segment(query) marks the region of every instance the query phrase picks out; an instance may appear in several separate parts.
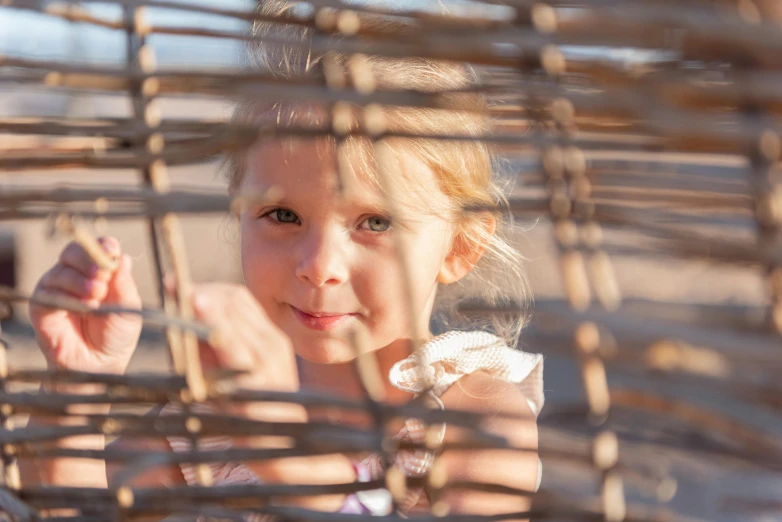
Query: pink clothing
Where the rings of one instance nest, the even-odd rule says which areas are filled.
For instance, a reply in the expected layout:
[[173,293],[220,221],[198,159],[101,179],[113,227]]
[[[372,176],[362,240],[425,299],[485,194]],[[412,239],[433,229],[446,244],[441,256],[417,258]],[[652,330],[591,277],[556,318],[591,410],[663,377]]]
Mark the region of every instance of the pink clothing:
[[[544,403],[543,386],[543,357],[539,354],[532,354],[511,349],[500,338],[485,332],[462,332],[454,331],[436,337],[425,344],[414,354],[394,365],[389,374],[389,380],[397,388],[417,394],[431,388],[430,397],[439,407],[443,407],[439,397],[454,383],[463,376],[481,370],[518,386],[534,414],[538,415]],[[388,514],[391,508],[391,499],[388,490],[380,490],[359,492],[349,497],[341,513]],[[243,463],[216,463],[211,465],[215,485],[231,485],[259,483],[259,479]],[[402,450],[397,453],[394,464],[409,477],[425,476],[432,464],[434,454],[421,450],[412,451]],[[358,481],[363,482],[384,476],[383,456],[374,453],[357,465]],[[423,442],[427,426],[415,419],[407,419],[397,438],[406,441]],[[229,437],[207,437],[199,439],[201,449],[225,449],[231,446]],[[400,508],[404,513],[426,501],[421,489],[411,490]],[[168,437],[174,452],[188,452],[191,444],[186,438]],[[198,484],[195,467],[184,463],[181,467],[186,482],[190,485]],[[167,404],[162,414],[178,412],[179,407]],[[438,443],[444,439],[445,425],[441,425],[437,434]],[[249,518],[254,522],[266,517],[254,516]],[[539,464],[538,473],[538,487],[541,479],[541,468]]]

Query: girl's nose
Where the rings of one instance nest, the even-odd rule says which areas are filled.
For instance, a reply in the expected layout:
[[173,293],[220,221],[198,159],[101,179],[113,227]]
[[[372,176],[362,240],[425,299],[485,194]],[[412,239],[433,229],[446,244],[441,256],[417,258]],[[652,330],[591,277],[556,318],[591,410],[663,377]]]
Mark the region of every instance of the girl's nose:
[[300,247],[296,267],[296,275],[301,281],[306,282],[318,287],[341,284],[347,280],[348,269],[345,248],[337,231],[311,229],[306,235]]

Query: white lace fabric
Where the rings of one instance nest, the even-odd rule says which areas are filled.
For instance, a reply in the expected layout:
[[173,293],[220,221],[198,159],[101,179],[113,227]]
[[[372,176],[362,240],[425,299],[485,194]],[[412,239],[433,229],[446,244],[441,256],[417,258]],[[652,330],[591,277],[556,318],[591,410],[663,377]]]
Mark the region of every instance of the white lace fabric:
[[479,371],[484,371],[492,376],[515,384],[528,402],[533,413],[537,416],[544,405],[543,380],[543,355],[510,349],[503,340],[490,333],[477,331],[466,332],[452,331],[436,337],[423,345],[416,353],[394,365],[389,374],[389,380],[397,388],[414,393],[421,393],[430,385],[435,396],[441,396],[451,385],[464,376]]
[[[429,390],[430,396],[439,407],[444,407],[438,398],[454,383],[464,376],[479,371],[515,384],[523,395],[536,417],[544,405],[543,380],[543,356],[519,351],[507,347],[503,340],[489,333],[476,331],[468,332],[452,331],[434,338],[426,343],[414,354],[393,365],[388,377],[393,386],[417,395]],[[211,465],[215,486],[260,483],[259,479],[246,465],[239,463],[219,463]],[[421,450],[410,451],[402,450],[397,453],[394,464],[408,476],[422,476],[428,472],[433,460],[432,453]],[[390,497],[385,489],[361,493],[363,503],[372,505],[374,514],[386,514],[390,508]],[[396,439],[422,443],[426,435],[426,425],[417,419],[408,419]],[[380,454],[372,454],[359,464],[368,471],[371,479],[382,477],[385,465]],[[198,440],[202,449],[226,449],[232,445],[228,437],[206,437]],[[401,507],[403,512],[427,502],[421,490],[411,490]],[[168,437],[173,452],[187,452],[191,450],[190,440],[179,437]],[[197,485],[197,476],[194,466],[185,463],[181,465],[184,478],[189,485]],[[163,410],[163,414],[180,413],[182,408],[170,403]],[[445,424],[437,432],[438,445],[444,439]],[[541,480],[541,466],[539,461],[538,472],[538,488]],[[254,521],[265,517],[250,517]]]

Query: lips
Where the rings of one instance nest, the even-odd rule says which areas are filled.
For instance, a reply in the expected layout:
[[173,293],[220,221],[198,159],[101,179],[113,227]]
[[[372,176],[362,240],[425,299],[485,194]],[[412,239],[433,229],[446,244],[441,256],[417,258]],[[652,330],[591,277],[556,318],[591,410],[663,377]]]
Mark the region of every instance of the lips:
[[344,315],[351,315],[349,314],[332,313],[312,312],[308,312],[300,310],[298,310],[305,314],[314,317],[318,318],[331,317],[340,317]]
[[353,318],[356,314],[350,313],[345,314],[326,312],[309,311],[307,312],[300,310],[295,307],[291,306],[292,311],[298,320],[305,326],[311,329],[321,331],[325,331],[333,329]]

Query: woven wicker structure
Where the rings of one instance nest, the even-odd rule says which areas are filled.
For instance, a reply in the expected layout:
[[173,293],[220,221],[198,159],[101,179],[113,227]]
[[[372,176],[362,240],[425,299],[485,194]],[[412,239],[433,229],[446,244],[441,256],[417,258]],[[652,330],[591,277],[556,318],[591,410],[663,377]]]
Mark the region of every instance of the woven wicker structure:
[[[481,0],[448,16],[412,9],[392,13],[413,28],[404,41],[362,28],[362,17],[385,10],[330,0],[310,0],[307,13],[275,21],[315,28],[314,49],[395,57],[414,56],[466,62],[484,73],[482,88],[493,101],[494,131],[482,138],[500,147],[521,180],[510,207],[520,219],[548,219],[558,254],[564,297],[538,300],[522,342],[545,354],[574,360],[581,372],[584,402],[546,408],[541,417],[540,455],[545,465],[565,462],[584,477],[585,495],[571,495],[551,479],[533,501],[532,520],[685,520],[665,505],[676,492],[676,477],[657,459],[669,452],[735,469],[782,470],[782,447],[769,432],[699,404],[678,384],[727,395],[755,411],[778,412],[782,395],[777,376],[782,366],[782,155],[782,17],[778,2],[753,0],[675,2],[668,0]],[[199,96],[230,100],[240,94],[322,101],[331,108],[332,124],[328,129],[288,128],[284,132],[298,135],[345,134],[339,123],[348,103],[358,105],[366,119],[358,132],[378,142],[392,135],[372,116],[379,105],[438,107],[440,93],[374,91],[359,70],[350,82],[286,83],[240,68],[169,70],[157,66],[151,37],[162,35],[246,41],[254,37],[209,27],[166,27],[147,23],[145,8],[162,8],[250,22],[258,17],[251,8],[245,11],[166,0],[117,0],[122,17],[103,17],[77,3],[9,0],[1,8],[26,10],[125,34],[128,63],[101,67],[0,55],[0,82],[19,90],[31,85],[57,92],[102,92],[126,95],[134,107],[130,118],[0,118],[0,141],[9,138],[0,158],[0,171],[22,175],[31,170],[49,170],[67,180],[72,169],[137,169],[139,185],[63,189],[35,186],[0,189],[0,220],[49,220],[54,231],[73,236],[106,265],[91,228],[95,221],[148,218],[161,288],[164,271],[176,273],[179,295],[140,312],[148,325],[166,330],[174,371],[171,376],[58,374],[17,367],[0,348],[0,437],[5,486],[0,492],[14,520],[33,520],[43,508],[76,508],[79,520],[145,520],[175,514],[210,514],[218,518],[254,510],[302,520],[339,520],[339,516],[263,505],[269,496],[313,494],[316,487],[259,486],[214,490],[208,486],[165,490],[28,488],[20,481],[16,460],[20,453],[46,459],[65,455],[65,450],[42,450],[38,444],[74,433],[142,434],[155,430],[192,437],[265,427],[241,425],[215,415],[186,414],[156,428],[144,417],[120,413],[86,419],[80,428],[15,428],[14,416],[34,412],[64,415],[69,405],[94,402],[144,406],[175,400],[187,405],[205,400],[279,400],[352,409],[370,408],[378,422],[374,430],[347,429],[328,449],[314,444],[323,425],[287,426],[297,443],[290,456],[313,452],[387,449],[383,420],[399,415],[475,427],[475,414],[434,411],[416,403],[401,407],[312,395],[238,391],[230,386],[232,375],[206,380],[197,362],[197,339],[211,332],[191,319],[189,266],[178,215],[226,212],[233,203],[227,194],[171,187],[167,167],[201,163],[250,145],[260,130],[223,121],[161,118],[159,105],[170,96]],[[699,262],[755,272],[766,282],[764,297],[756,304],[626,299],[614,270],[616,258]],[[263,450],[232,454],[142,456],[107,450],[89,456],[128,463],[127,478],[149,466],[185,458],[200,464],[227,459],[264,458]],[[100,382],[106,392],[89,397],[17,391],[17,383],[52,382]],[[782,508],[777,500],[754,498],[709,499],[738,518]],[[654,386],[610,385],[613,370],[639,376]],[[60,300],[46,304],[87,313],[116,313],[116,309],[91,310],[77,302]],[[0,300],[10,303],[30,298],[13,287],[0,288]],[[472,301],[461,306],[465,313],[487,314],[504,312]],[[471,445],[480,448],[504,443],[476,430]],[[382,378],[368,365],[358,365],[366,383]],[[450,486],[431,476],[420,480],[433,491]],[[371,483],[331,487],[332,492],[379,487]],[[387,485],[398,498],[405,485],[390,479]],[[428,139],[459,140],[463,135],[427,135]]]

